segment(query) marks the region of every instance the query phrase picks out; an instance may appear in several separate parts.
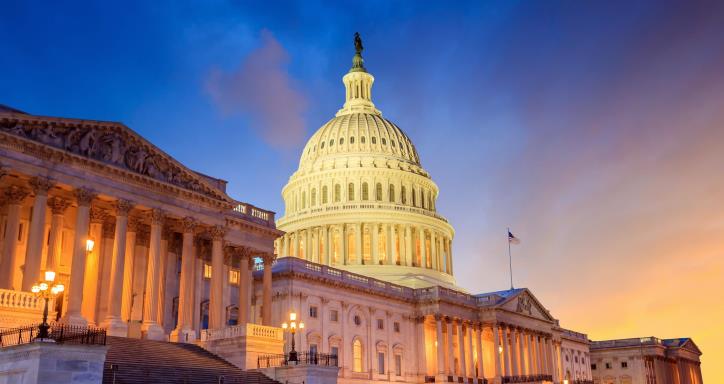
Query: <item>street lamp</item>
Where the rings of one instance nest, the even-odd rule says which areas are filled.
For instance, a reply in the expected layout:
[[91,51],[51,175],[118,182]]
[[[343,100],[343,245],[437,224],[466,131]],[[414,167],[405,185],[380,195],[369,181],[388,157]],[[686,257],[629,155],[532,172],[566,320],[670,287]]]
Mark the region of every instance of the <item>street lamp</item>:
[[48,339],[49,335],[48,331],[50,327],[47,322],[48,312],[48,303],[50,298],[56,296],[65,290],[64,285],[59,283],[53,284],[55,280],[56,274],[54,271],[49,270],[44,272],[44,280],[33,286],[31,290],[36,296],[44,300],[44,304],[43,321],[39,327],[38,339]]
[[289,323],[285,322],[282,324],[282,328],[286,331],[288,329],[291,334],[292,338],[291,339],[291,349],[289,353],[289,362],[298,362],[297,352],[295,350],[295,334],[297,328],[304,329],[304,323],[302,322],[297,323],[297,316],[295,312],[291,312],[289,315]]

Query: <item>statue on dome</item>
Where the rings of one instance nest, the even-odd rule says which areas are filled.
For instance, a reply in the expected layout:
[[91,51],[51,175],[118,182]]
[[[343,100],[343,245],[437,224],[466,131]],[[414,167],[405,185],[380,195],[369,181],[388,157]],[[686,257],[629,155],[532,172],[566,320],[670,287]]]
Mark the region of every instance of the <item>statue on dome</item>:
[[363,47],[361,38],[358,32],[355,32],[354,37],[354,43],[356,52],[358,55],[362,53]]

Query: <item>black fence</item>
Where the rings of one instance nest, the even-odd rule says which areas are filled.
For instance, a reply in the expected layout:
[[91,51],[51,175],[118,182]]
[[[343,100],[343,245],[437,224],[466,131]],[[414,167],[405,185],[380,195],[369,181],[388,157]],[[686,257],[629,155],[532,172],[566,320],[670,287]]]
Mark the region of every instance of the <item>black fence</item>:
[[274,354],[260,355],[257,360],[257,364],[258,368],[264,368],[293,365],[310,365],[329,366],[338,367],[338,355],[309,352],[297,352],[297,357],[296,361],[289,361],[289,354]]
[[[101,328],[97,328],[82,326],[76,326],[58,323],[52,323],[50,326],[48,339],[53,339],[56,343],[73,344],[106,345],[106,330]],[[0,331],[0,347],[31,343],[37,339],[39,330],[38,325],[33,325]]]
[[522,375],[520,376],[506,376],[502,377],[502,383],[526,383],[548,381],[552,381],[552,375]]

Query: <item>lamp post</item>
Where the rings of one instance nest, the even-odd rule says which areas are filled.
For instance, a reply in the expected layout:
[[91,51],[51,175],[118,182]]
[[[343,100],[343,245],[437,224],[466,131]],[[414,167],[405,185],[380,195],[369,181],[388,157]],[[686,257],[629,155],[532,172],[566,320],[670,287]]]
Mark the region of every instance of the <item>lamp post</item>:
[[33,286],[31,290],[36,296],[44,300],[44,305],[43,320],[39,328],[38,338],[43,339],[48,339],[49,335],[48,331],[50,327],[47,322],[48,314],[48,303],[50,298],[55,296],[64,291],[64,285],[59,283],[53,284],[55,280],[56,274],[54,271],[49,270],[44,272],[44,280]]
[[289,323],[285,322],[282,325],[282,327],[286,332],[288,329],[291,334],[291,349],[289,353],[289,362],[298,362],[298,358],[297,353],[295,349],[295,335],[297,327],[300,329],[304,329],[304,323],[300,321],[297,325],[297,316],[295,312],[291,312],[289,315]]

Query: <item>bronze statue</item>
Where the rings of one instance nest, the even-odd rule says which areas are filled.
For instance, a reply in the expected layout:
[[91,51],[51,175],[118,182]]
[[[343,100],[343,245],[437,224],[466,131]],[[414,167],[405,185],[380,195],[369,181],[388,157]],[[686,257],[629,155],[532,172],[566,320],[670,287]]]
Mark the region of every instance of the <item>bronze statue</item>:
[[355,32],[354,37],[354,41],[355,49],[357,54],[361,54],[361,53],[363,49],[362,41],[358,32]]

